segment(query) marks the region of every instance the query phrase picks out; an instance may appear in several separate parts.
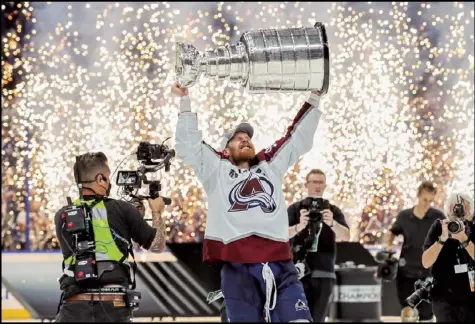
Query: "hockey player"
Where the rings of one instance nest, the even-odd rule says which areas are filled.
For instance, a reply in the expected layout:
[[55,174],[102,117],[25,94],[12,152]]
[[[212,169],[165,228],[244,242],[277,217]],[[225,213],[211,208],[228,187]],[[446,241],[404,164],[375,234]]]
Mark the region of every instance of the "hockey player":
[[303,288],[292,260],[289,239],[287,208],[282,189],[284,174],[300,157],[312,148],[314,136],[321,113],[318,109],[320,98],[319,92],[312,92],[297,114],[285,135],[269,147],[256,153],[252,140],[254,129],[249,123],[242,123],[233,131],[226,134],[219,150],[215,150],[202,140],[202,135],[197,126],[197,114],[191,111],[190,102],[187,89],[176,83],[171,86],[171,92],[180,97],[180,109],[176,131],[176,152],[186,165],[190,166],[206,191],[208,198],[208,211],[203,250],[203,260],[211,264],[221,266],[221,289],[225,299],[227,317],[230,322],[305,322],[312,321]]

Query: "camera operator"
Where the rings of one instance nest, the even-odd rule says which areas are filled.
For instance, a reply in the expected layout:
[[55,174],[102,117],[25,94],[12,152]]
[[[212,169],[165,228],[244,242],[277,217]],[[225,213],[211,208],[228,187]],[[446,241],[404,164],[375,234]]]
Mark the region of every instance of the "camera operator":
[[468,231],[469,227],[473,228],[472,208],[469,197],[463,194],[452,194],[446,204],[448,218],[441,221],[435,221],[426,237],[422,259],[422,263],[426,270],[430,268],[431,274],[434,278],[434,286],[431,291],[432,307],[438,322],[475,322],[475,299],[474,254],[473,234]]
[[[74,176],[80,190],[80,198],[72,202],[68,197],[68,205],[61,208],[55,215],[56,232],[63,255],[63,274],[59,280],[61,289],[63,293],[56,321],[61,322],[102,322],[106,321],[117,322],[131,321],[133,312],[140,293],[134,292],[135,284],[135,260],[133,267],[128,261],[129,252],[133,255],[131,240],[154,252],[162,252],[165,247],[165,223],[161,216],[164,206],[163,198],[149,199],[149,203],[152,210],[152,222],[154,227],[149,226],[137,209],[127,202],[108,198],[111,189],[110,170],[106,156],[100,151],[99,153],[87,153],[78,157],[74,166]],[[77,210],[83,211],[81,222],[70,221]],[[81,229],[79,233],[70,230],[76,226]],[[78,238],[88,237],[89,241],[79,241]],[[81,207],[81,198],[88,207]]]
[[[336,239],[344,241],[348,241],[350,237],[350,232],[344,216],[339,208],[330,204],[328,208],[321,211],[323,221],[319,230],[315,233],[313,238],[307,239],[307,243],[302,248],[307,249],[305,261],[308,266],[310,273],[301,279],[308,302],[312,317],[315,322],[324,322],[328,311],[329,304],[336,278],[334,267],[336,256]],[[291,239],[291,244],[295,244],[296,241],[309,235],[309,211],[305,207],[304,200],[294,203],[288,207],[289,226],[289,236]],[[326,177],[323,171],[318,169],[313,169],[307,174],[305,185],[308,197],[321,198],[326,188]]]
[[[398,214],[388,234],[387,250],[392,250],[394,239],[396,235],[403,235],[403,243],[399,260],[399,264],[397,272],[396,285],[398,297],[401,307],[401,320],[405,322],[404,316],[407,312],[406,308],[410,306],[406,303],[406,298],[414,292],[414,285],[416,281],[423,280],[429,276],[429,271],[424,268],[421,262],[422,250],[425,238],[433,222],[436,220],[445,218],[443,212],[431,206],[435,198],[436,192],[435,186],[430,181],[423,181],[419,186],[417,192],[417,204],[413,207],[409,209],[403,210]],[[423,302],[418,306],[419,318],[420,321],[432,321],[433,317],[432,308],[429,303]]]

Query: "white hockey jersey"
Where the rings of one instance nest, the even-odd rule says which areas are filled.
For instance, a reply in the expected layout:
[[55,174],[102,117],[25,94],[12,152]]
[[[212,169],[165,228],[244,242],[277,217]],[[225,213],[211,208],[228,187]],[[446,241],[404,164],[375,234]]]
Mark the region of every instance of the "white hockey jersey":
[[299,157],[310,150],[321,113],[318,109],[320,97],[312,94],[303,105],[284,136],[266,149],[258,152],[250,169],[239,169],[229,160],[202,140],[202,132],[197,129],[197,113],[191,112],[189,97],[182,97],[176,131],[176,152],[186,165],[192,168],[206,191],[208,198],[208,209],[203,250],[203,260],[212,263],[223,261],[239,263],[257,263],[292,259],[289,241],[287,208],[282,189],[284,175]]

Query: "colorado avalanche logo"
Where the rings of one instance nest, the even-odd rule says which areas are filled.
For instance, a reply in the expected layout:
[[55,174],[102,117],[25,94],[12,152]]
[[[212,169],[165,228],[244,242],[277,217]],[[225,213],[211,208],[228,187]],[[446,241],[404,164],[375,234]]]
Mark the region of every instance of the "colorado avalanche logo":
[[276,208],[276,204],[272,196],[274,189],[273,184],[267,179],[252,172],[247,179],[240,182],[232,189],[229,195],[229,201],[231,205],[230,209],[227,211],[234,212],[243,211],[251,208],[260,207],[264,213],[272,213]]

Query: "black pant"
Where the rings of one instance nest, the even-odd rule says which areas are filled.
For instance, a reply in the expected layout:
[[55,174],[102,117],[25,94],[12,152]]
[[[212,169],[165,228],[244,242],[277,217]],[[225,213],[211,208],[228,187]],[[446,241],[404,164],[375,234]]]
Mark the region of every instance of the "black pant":
[[309,275],[301,279],[303,285],[309,308],[314,322],[324,322],[327,315],[331,297],[332,296],[333,288],[335,283],[335,279],[329,278],[311,278]]
[[434,300],[432,304],[433,310],[436,317],[437,322],[456,322],[475,323],[475,304],[472,305],[468,304],[451,304],[446,301],[442,300]]
[[[409,278],[401,276],[397,276],[396,281],[396,286],[399,302],[401,306],[401,309],[409,305],[404,301],[415,291],[414,286],[415,282],[420,279],[425,281],[425,278]],[[425,301],[423,301],[416,307],[419,313],[419,320],[431,320],[433,317],[432,305]]]
[[113,301],[73,301],[71,302],[65,302],[61,305],[60,310],[56,318],[56,322],[132,322],[132,308],[125,306],[114,306]]

